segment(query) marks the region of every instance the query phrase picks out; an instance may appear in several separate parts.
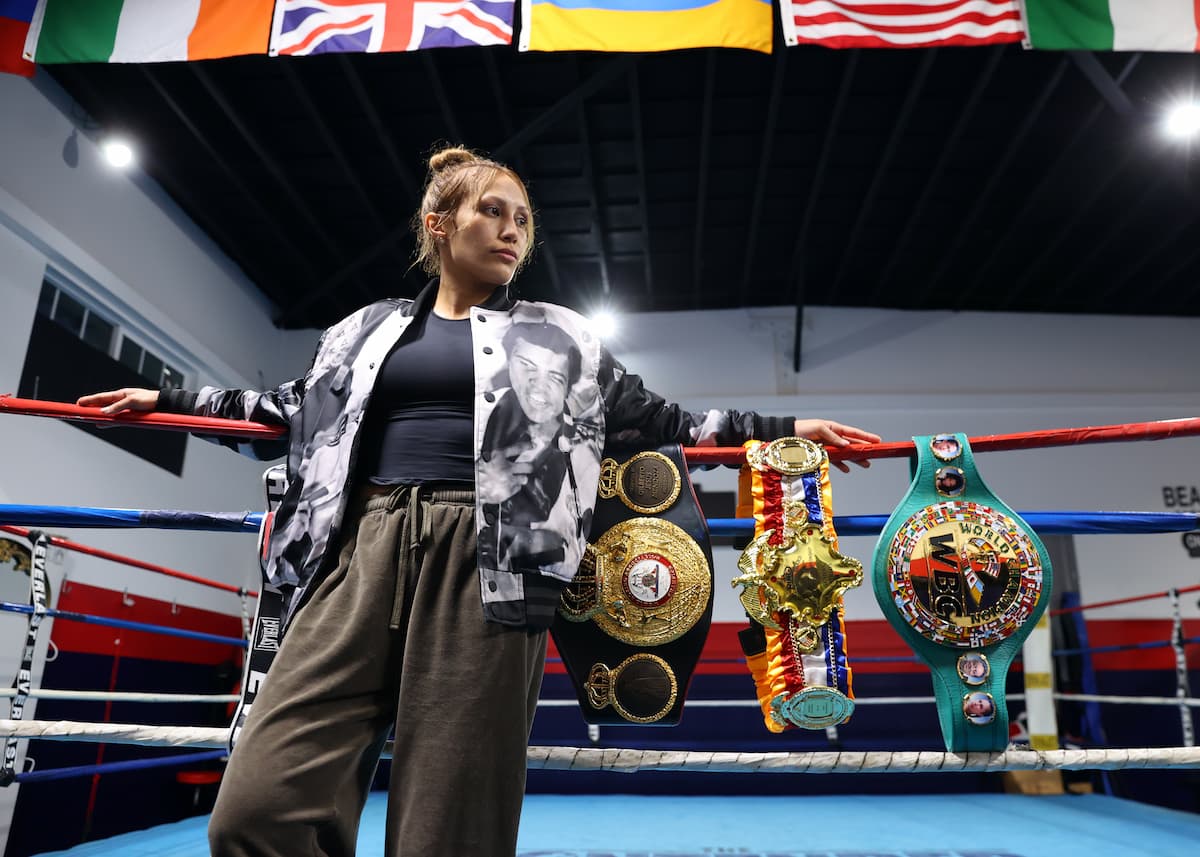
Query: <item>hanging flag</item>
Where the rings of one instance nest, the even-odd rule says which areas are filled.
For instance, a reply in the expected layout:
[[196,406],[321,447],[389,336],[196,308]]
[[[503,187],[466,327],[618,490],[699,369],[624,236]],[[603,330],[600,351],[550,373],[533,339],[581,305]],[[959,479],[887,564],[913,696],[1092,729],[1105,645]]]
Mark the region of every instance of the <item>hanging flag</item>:
[[1200,4],[1195,0],[1023,0],[1028,37],[1025,46],[1039,49],[1195,52],[1200,49]]
[[511,44],[514,0],[389,0],[278,0],[271,34],[270,55],[305,55],[319,53],[408,51],[429,48]]
[[772,44],[771,0],[522,0],[523,22],[518,48],[523,51],[560,51],[577,50],[643,52],[705,47],[741,48],[770,53]]
[[36,5],[37,0],[0,0],[0,72],[11,73],[31,77],[35,70],[35,65],[23,57],[24,46]]
[[25,58],[41,63],[97,62],[138,63],[205,59],[247,54],[263,54],[267,51],[274,0],[38,0],[25,47]]
[[[904,0],[889,2],[882,0],[780,0],[780,13],[785,42],[789,45],[810,43],[832,48],[913,48],[958,45],[970,46],[1021,41],[1023,30],[1018,0]],[[1053,4],[1059,0],[1044,0]]]

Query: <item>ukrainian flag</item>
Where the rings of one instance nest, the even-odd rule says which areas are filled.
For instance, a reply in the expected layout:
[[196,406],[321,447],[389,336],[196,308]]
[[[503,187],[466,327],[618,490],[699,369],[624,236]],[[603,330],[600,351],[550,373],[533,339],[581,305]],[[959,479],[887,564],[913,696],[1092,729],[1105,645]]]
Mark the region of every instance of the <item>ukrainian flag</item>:
[[522,0],[523,22],[519,43],[520,50],[549,51],[585,50],[619,52],[645,52],[704,47],[741,48],[771,53],[773,19],[771,0]]

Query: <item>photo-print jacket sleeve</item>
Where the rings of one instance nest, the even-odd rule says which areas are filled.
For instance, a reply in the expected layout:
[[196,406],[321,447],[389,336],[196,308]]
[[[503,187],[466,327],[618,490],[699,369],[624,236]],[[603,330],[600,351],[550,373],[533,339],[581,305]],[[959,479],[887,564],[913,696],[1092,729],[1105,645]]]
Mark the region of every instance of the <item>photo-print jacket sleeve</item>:
[[[300,409],[304,399],[307,378],[311,374],[329,334],[328,330],[321,335],[309,375],[290,380],[271,390],[259,391],[204,386],[198,392],[179,389],[161,391],[156,410],[163,412],[258,422],[290,429],[293,418]],[[202,439],[213,442],[256,460],[269,461],[289,454],[289,434],[286,430],[279,438],[253,440],[197,434]]]
[[701,412],[689,412],[645,388],[640,377],[631,373],[605,349],[601,349],[598,380],[605,407],[606,445],[638,447],[653,447],[676,442],[686,446],[738,446],[750,439],[769,440],[791,435],[794,430],[794,418],[763,416],[756,413],[717,409]]
[[[158,411],[258,422],[287,428],[293,415],[299,410],[304,394],[304,378],[289,381],[272,390],[258,391],[204,387],[198,392],[182,390],[165,390],[160,393]],[[196,435],[257,460],[269,460],[281,457],[288,453],[288,435],[285,431],[279,438],[250,440],[239,438]]]

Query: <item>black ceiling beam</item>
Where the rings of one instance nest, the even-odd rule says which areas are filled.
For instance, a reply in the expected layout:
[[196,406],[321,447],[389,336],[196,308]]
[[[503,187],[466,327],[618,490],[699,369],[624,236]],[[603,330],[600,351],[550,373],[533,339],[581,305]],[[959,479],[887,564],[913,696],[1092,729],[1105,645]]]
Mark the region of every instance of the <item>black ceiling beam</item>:
[[454,112],[433,56],[436,52],[432,50],[422,50],[417,52],[430,81],[431,88],[435,99],[440,109],[443,121],[450,135],[450,139],[457,144],[465,143],[465,138]]
[[[1193,243],[1191,252],[1185,257],[1172,266],[1160,279],[1157,286],[1145,295],[1148,303],[1159,293],[1168,289],[1175,279],[1186,272],[1195,265],[1200,258],[1200,245]],[[1186,298],[1173,304],[1176,308],[1187,309],[1192,304],[1187,298],[1194,298],[1197,293],[1197,279],[1194,274],[1186,280],[1189,287]],[[1188,223],[1194,226],[1196,218],[1188,218]],[[1189,314],[1195,315],[1195,309],[1192,305],[1193,312]]]
[[[1136,201],[1131,204],[1123,206],[1119,216],[1108,221],[1104,230],[1091,238],[1092,250],[1084,259],[1073,262],[1069,271],[1062,274],[1043,292],[1039,302],[1044,306],[1050,307],[1063,295],[1068,294],[1075,283],[1084,273],[1090,271],[1097,257],[1105,251],[1112,248],[1117,237],[1123,234],[1133,220],[1141,214],[1149,200],[1159,192],[1166,177],[1166,173],[1158,172],[1155,177],[1144,185]],[[1100,290],[1089,291],[1088,303],[1100,303],[1094,299],[1100,294]]]
[[[295,211],[312,229],[316,237],[326,248],[335,259],[342,259],[341,251],[328,236],[327,232],[290,180],[282,171],[216,84],[202,67],[202,63],[186,63],[187,67],[209,95],[217,104],[227,119],[259,159],[266,172],[271,176],[289,198]],[[307,294],[287,309],[274,322],[279,326],[284,326],[293,321],[298,315],[297,305],[310,306]],[[365,293],[369,291],[363,283],[356,281],[356,285]],[[327,291],[324,286],[317,286],[322,295]],[[289,58],[280,62],[291,62]]]
[[774,54],[772,82],[764,119],[764,125],[749,216],[742,275],[739,290],[739,303],[745,306],[756,253],[758,232],[765,198],[769,167],[772,157],[775,134],[786,71],[788,51],[784,49],[777,49]]
[[350,260],[343,260],[342,267],[328,276],[315,288],[304,294],[289,307],[287,312],[276,322],[283,327],[292,321],[318,299],[328,294],[355,275],[380,256],[394,248],[396,242],[406,235],[410,234],[410,227],[407,222],[403,222],[377,238],[373,243],[357,251]]
[[1033,284],[1039,287],[1039,305],[1044,301],[1049,284],[1039,281],[1044,267],[1055,257],[1060,246],[1085,217],[1093,212],[1093,207],[1110,185],[1137,159],[1145,155],[1132,147],[1126,147],[1121,156],[1114,162],[1106,165],[1104,172],[1089,185],[1085,194],[1073,200],[1070,216],[1060,222],[1053,237],[1042,243],[1040,252],[1032,259],[1021,274],[1009,283],[1005,291],[1003,307],[1014,306]]
[[905,215],[903,228],[876,280],[867,301],[867,305],[874,305],[886,291],[900,259],[904,258],[904,254],[928,203],[961,139],[972,119],[984,92],[990,84],[1005,52],[1006,45],[997,45],[992,48],[988,59],[965,103],[957,113],[957,119],[951,131],[946,137],[938,158],[927,179],[922,183],[921,191],[916,203]]
[[[1121,87],[1120,82],[1114,79],[1091,51],[1069,51],[1068,55],[1083,74],[1095,88],[1117,115],[1126,120],[1133,120],[1137,112],[1131,100]],[[1122,73],[1122,80],[1128,75]]]
[[991,171],[983,188],[974,197],[974,201],[967,215],[963,220],[948,247],[939,254],[941,260],[932,275],[924,279],[924,286],[913,305],[918,306],[925,305],[930,296],[935,294],[938,286],[968,235],[974,234],[976,223],[996,189],[1000,187],[1007,170],[1064,77],[1071,60],[1064,56],[1060,61],[1012,137],[999,161]]
[[[330,252],[337,253],[337,248],[329,238],[323,226],[292,182],[280,168],[277,162],[253,133],[238,112],[203,67],[203,63],[187,63],[187,67],[218,106],[226,118],[258,158],[266,173],[270,175],[287,196],[297,214],[308,223],[317,238]],[[289,58],[280,63],[292,62]]]
[[[334,159],[350,187],[373,222],[378,234],[390,232],[384,218],[361,182],[342,146],[338,143],[322,113],[315,104],[301,81],[293,63],[285,61],[278,65],[292,89],[294,98],[307,114],[310,126],[314,129],[324,145],[326,150]],[[401,272],[399,280],[408,266],[407,254],[401,251],[400,247],[393,244],[399,262],[397,269]],[[369,301],[377,300],[380,296],[379,292],[368,289],[364,297]],[[346,306],[343,300],[344,311],[349,313],[355,306]]]
[[[1008,217],[1008,226],[1002,236],[991,244],[991,248],[983,262],[974,267],[974,274],[964,288],[958,290],[954,309],[960,309],[966,304],[966,299],[981,283],[986,282],[986,275],[1006,248],[1014,232],[1028,221],[1028,217],[1036,205],[1040,204],[1042,197],[1069,158],[1073,157],[1075,147],[1087,137],[1092,127],[1104,114],[1107,102],[1103,100],[1093,107],[1075,127],[1069,139],[1057,149],[1057,155],[1041,175],[1036,185],[1024,194],[1024,203],[1017,213]],[[1126,63],[1117,82],[1124,82],[1140,59],[1141,54],[1134,54]],[[999,308],[1004,309],[1012,306],[1014,294],[1008,291]]]
[[[492,155],[497,160],[505,160],[558,121],[590,95],[621,74],[625,73],[634,61],[632,56],[623,56],[607,65],[526,125],[493,151]],[[355,254],[353,258],[330,276],[317,288],[316,293],[327,293],[346,281],[378,256],[389,249],[392,243],[408,232],[408,224],[401,224]],[[297,305],[302,308],[309,302],[307,294]]]
[[[239,175],[164,86],[150,70],[151,64],[138,64],[136,67],[146,80],[204,151],[208,160],[218,166],[229,182],[233,185],[261,222],[271,231],[290,257],[301,261],[299,268],[311,279],[314,268],[312,261],[279,223],[278,218],[263,205],[258,194],[252,191]],[[200,216],[203,208],[189,200],[189,212],[193,218]],[[219,228],[206,225],[205,229],[220,235]],[[181,189],[178,184],[173,184],[173,193]],[[229,248],[237,247],[237,243],[228,243]],[[77,85],[86,86],[82,80]]]
[[793,299],[796,310],[796,320],[794,333],[793,362],[794,371],[799,372],[801,367],[802,321],[806,282],[807,250],[808,235],[837,132],[853,81],[859,56],[859,48],[849,51],[830,118],[827,123],[821,150],[815,169],[813,182],[807,195],[806,204],[795,244],[788,281],[795,283]]
[[856,216],[843,250],[832,284],[831,295],[836,295],[843,281],[859,237],[869,217],[886,174],[918,101],[937,54],[937,49],[922,50],[922,56],[916,72],[908,87],[903,103],[895,120],[883,151],[877,162],[867,191],[858,207]]
[[598,71],[533,119],[493,151],[493,157],[500,160],[510,157],[511,153],[526,145],[556,123],[566,118],[573,109],[591,95],[629,70],[636,60],[635,55],[627,54],[609,61]]
[[[575,103],[582,177],[589,193],[590,233],[597,247],[596,260],[599,268],[602,293],[607,296],[611,293],[611,285],[608,255],[605,237],[605,229],[601,210],[599,181],[593,166],[591,135],[586,113],[585,101],[581,99]],[[571,65],[578,80],[578,62],[572,58]]]
[[[1142,154],[1128,144],[1117,162],[1108,166],[1100,177],[1089,186],[1086,196],[1074,201],[1071,216],[1062,221],[1053,238],[1043,244],[1041,250],[1016,280],[1012,282],[1006,293],[1005,307],[1012,306],[1031,284],[1037,282],[1044,268],[1070,233],[1089,212],[1107,187],[1135,161],[1134,156]],[[1118,116],[1127,121],[1134,121],[1136,112],[1129,98],[1091,52],[1074,51],[1068,53],[1076,65]],[[1063,284],[1057,280],[1052,284],[1039,284],[1044,287],[1039,293],[1039,302],[1047,301],[1051,294],[1055,297],[1063,293]],[[1125,206],[1124,211],[1129,212],[1133,206]]]
[[308,120],[329,153],[334,159],[352,190],[381,231],[386,228],[383,216],[369,195],[352,166],[346,153],[333,134],[321,111],[315,104],[301,81],[293,63],[284,60],[278,65],[292,89],[294,97],[308,115]]
[[714,93],[715,85],[715,70],[717,49],[709,49],[705,56],[705,69],[699,138],[695,216],[692,249],[692,305],[699,309],[703,267],[705,211],[708,191]]
[[[484,49],[480,54],[488,71],[487,75],[502,128],[506,138],[514,136],[514,127],[508,102],[494,58],[494,52]],[[552,246],[545,237],[550,234],[547,230],[542,230],[542,242],[538,248],[547,265],[551,285],[556,293],[562,294],[563,288],[558,265],[558,260]],[[510,156],[520,175],[528,182],[530,177],[522,149],[516,149]]]
[[645,145],[642,115],[642,105],[637,65],[629,69],[628,80],[632,116],[633,146],[637,177],[638,209],[641,215],[641,233],[643,253],[643,271],[645,292],[652,297],[654,293],[654,280],[650,228],[649,201],[645,153]]
[[392,135],[384,126],[378,110],[366,89],[348,53],[336,53],[336,58],[358,102],[362,109],[406,195],[411,198],[416,198],[420,190],[419,182],[400,156],[392,139]]
[[[1153,260],[1163,258],[1168,248],[1182,236],[1186,235],[1193,239],[1192,231],[1200,214],[1179,218],[1173,227],[1161,235],[1139,258],[1124,266],[1120,271],[1108,278],[1104,286],[1096,289],[1088,299],[1099,304],[1128,288],[1132,288],[1137,275]],[[1169,276],[1160,280],[1160,286],[1147,289],[1139,289],[1137,293],[1140,301],[1147,302],[1169,278],[1174,276],[1190,264],[1191,258],[1185,264],[1177,265],[1170,271]]]

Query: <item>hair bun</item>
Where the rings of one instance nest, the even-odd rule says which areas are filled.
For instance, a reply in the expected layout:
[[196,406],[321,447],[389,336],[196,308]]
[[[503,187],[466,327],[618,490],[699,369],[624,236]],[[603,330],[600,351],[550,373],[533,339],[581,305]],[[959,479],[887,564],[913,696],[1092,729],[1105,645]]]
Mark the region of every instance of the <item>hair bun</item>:
[[436,174],[460,165],[471,163],[480,160],[476,154],[460,146],[450,146],[434,153],[429,160],[429,168],[431,173]]

